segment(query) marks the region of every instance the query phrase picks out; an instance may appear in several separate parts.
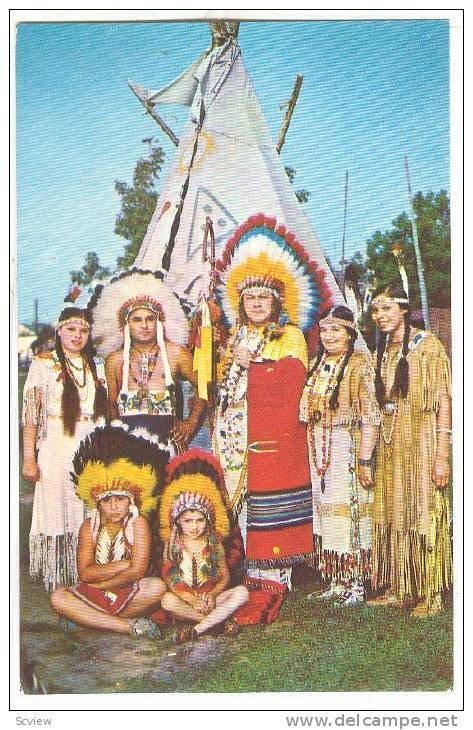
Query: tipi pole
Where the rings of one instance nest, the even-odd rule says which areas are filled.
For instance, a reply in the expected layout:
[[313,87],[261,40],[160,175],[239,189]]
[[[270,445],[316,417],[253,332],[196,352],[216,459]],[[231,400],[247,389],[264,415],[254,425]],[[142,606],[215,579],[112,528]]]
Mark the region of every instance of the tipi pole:
[[345,178],[344,206],[343,226],[342,241],[342,258],[341,262],[342,272],[342,285],[341,287],[343,296],[345,296],[345,267],[346,263],[345,258],[345,239],[346,229],[347,211],[348,189],[348,171],[346,171]]
[[422,310],[425,328],[428,329],[430,328],[429,314],[427,292],[425,284],[423,267],[420,250],[416,223],[415,218],[409,172],[408,161],[407,156],[404,156],[404,162],[410,209],[410,215],[413,233],[414,248],[415,252],[418,273]]
[[161,129],[169,138],[173,144],[177,147],[179,144],[179,139],[172,131],[160,116],[156,113],[151,105],[139,99],[146,111],[155,121]]
[[290,123],[295,106],[296,105],[303,79],[303,75],[297,74],[296,77],[293,89],[287,108],[276,147],[278,154],[281,152]]

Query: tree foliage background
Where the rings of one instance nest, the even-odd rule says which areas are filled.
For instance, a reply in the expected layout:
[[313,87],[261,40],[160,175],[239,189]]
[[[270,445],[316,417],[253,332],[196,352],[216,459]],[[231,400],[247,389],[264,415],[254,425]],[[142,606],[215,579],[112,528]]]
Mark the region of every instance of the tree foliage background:
[[[140,158],[135,165],[132,184],[116,180],[115,187],[120,199],[120,210],[116,218],[115,233],[125,239],[123,254],[117,258],[117,270],[123,270],[133,265],[155,209],[159,192],[158,186],[166,152],[159,146],[150,145],[148,154]],[[446,190],[438,192],[417,193],[413,200],[429,304],[432,307],[450,307],[450,202]],[[383,232],[377,231],[366,241],[366,256],[357,252],[351,259],[360,273],[360,279],[372,287],[383,285],[400,278],[397,260],[393,253],[395,243],[400,246],[410,286],[410,295],[414,308],[420,308],[420,294],[411,223],[408,213],[402,212],[392,223],[392,228]],[[100,264],[97,254],[89,252],[81,270],[71,272],[71,280],[84,287],[95,279],[106,278],[112,272]],[[294,192],[301,203],[307,202],[311,192],[299,189]],[[297,172],[287,165],[285,169],[292,184]]]
[[123,255],[117,259],[117,268],[126,269],[132,265],[136,257],[155,209],[158,196],[157,186],[165,157],[165,153],[161,147],[152,146],[148,156],[139,159],[135,167],[131,186],[124,182],[116,181],[115,188],[121,200],[121,209],[117,217],[115,227],[115,233],[126,239]]
[[[429,192],[425,194],[419,192],[414,196],[413,203],[416,219],[421,256],[423,264],[429,307],[450,307],[451,268],[450,261],[451,246],[450,239],[450,201],[446,191],[442,189],[439,193]],[[384,233],[377,231],[367,242],[365,265],[368,279],[374,286],[383,285],[400,278],[397,261],[392,251],[395,244],[400,244],[404,264],[408,277],[410,289],[410,297],[414,308],[420,308],[421,304],[419,286],[419,281],[415,256],[411,222],[409,216],[404,212],[392,222],[392,228]]]

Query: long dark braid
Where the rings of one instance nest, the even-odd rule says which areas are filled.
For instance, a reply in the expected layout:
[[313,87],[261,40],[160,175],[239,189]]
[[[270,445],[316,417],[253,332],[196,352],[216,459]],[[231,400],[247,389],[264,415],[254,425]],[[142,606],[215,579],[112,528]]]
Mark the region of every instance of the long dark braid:
[[95,422],[101,416],[108,418],[108,407],[107,392],[105,386],[98,380],[97,370],[94,356],[95,354],[93,346],[89,338],[83,352],[94,380],[95,387],[94,410],[93,414]]
[[55,348],[61,366],[63,385],[63,390],[61,400],[61,416],[63,424],[64,432],[71,436],[75,434],[76,423],[80,415],[80,400],[77,388],[70,374],[66,362],[66,358],[58,332],[56,333],[55,342]]
[[349,345],[337,377],[337,382],[329,400],[329,406],[332,411],[337,410],[339,405],[338,398],[341,383],[343,379],[346,367],[350,358],[354,351],[354,345],[357,334],[355,330],[347,329],[350,339]]
[[[346,367],[350,358],[354,351],[354,346],[357,336],[357,332],[351,327],[347,325],[346,329],[350,339],[348,348],[343,360],[342,366],[338,373],[336,385],[329,399],[329,406],[330,410],[336,410],[339,405],[338,398],[341,383],[343,379]],[[319,318],[319,322],[329,316],[335,317],[338,319],[345,320],[349,323],[354,323],[354,317],[352,311],[347,307],[343,305],[337,305],[322,313]],[[320,341],[318,347],[314,363],[308,372],[307,381],[311,377],[318,367],[325,352],[325,349]]]
[[[393,399],[398,397],[405,398],[409,390],[409,364],[407,358],[409,350],[409,346],[411,326],[411,318],[409,304],[398,303],[403,311],[404,325],[404,331],[401,356],[396,367],[394,382],[389,397]],[[382,362],[385,351],[387,339],[387,334],[381,332],[380,335],[377,350],[377,362],[375,378],[375,390],[378,402],[381,408],[385,405],[386,399],[386,394],[385,385],[382,379]],[[403,288],[398,284],[395,283],[380,287],[373,293],[372,301],[378,296],[383,294],[387,297],[395,299],[408,299],[407,295]]]
[[407,356],[409,351],[410,331],[410,312],[408,308],[404,313],[404,332],[401,356],[396,368],[394,381],[390,397],[395,398],[399,396],[406,398],[409,388],[409,365],[407,360]]
[[385,350],[387,337],[385,333],[381,332],[379,338],[377,349],[377,362],[375,376],[375,391],[378,402],[381,408],[383,408],[386,400],[385,387],[382,377],[381,368],[382,370],[382,362]]
[[319,365],[325,351],[323,346],[320,341],[319,341],[313,365],[309,370],[307,375],[306,382],[308,382],[310,378],[314,373],[317,369],[318,365]]

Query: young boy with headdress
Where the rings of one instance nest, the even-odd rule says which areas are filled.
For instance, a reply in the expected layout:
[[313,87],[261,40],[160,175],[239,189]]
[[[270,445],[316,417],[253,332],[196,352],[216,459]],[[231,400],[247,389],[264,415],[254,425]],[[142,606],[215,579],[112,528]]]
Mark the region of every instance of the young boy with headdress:
[[195,626],[181,626],[174,635],[174,641],[179,644],[193,639],[219,624],[224,624],[223,632],[229,636],[238,633],[238,625],[229,618],[249,599],[248,590],[242,584],[229,589],[230,578],[223,542],[230,532],[229,508],[226,497],[223,472],[218,462],[211,454],[194,448],[183,455],[172,460],[167,471],[167,482],[162,495],[159,512],[159,534],[164,543],[162,575],[168,587],[168,592],[162,597],[161,606],[177,619],[192,622]]
[[79,532],[77,565],[80,584],[69,588],[58,588],[51,596],[52,607],[60,616],[87,627],[113,631],[138,637],[159,638],[160,632],[155,623],[145,617],[155,609],[166,589],[165,584],[157,577],[147,577],[151,548],[151,531],[147,516],[156,508],[157,498],[156,493],[163,480],[164,468],[169,456],[144,438],[133,436],[121,428],[108,426],[96,430],[83,441],[74,457],[72,477],[77,494],[91,511],[91,516],[83,522]]

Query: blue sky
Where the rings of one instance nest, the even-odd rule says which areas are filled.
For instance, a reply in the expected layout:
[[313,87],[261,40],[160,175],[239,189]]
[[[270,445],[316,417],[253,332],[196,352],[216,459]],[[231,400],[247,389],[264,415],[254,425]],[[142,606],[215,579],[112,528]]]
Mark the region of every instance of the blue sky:
[[[391,220],[408,207],[402,156],[408,155],[414,191],[449,189],[449,30],[447,21],[437,20],[250,22],[241,24],[239,38],[244,61],[275,139],[285,112],[279,108],[288,98],[297,72],[305,79],[282,154],[283,163],[297,169],[296,186],[308,189],[312,196],[305,207],[324,251],[336,262],[340,258],[345,170],[350,176],[347,227],[347,255],[365,248],[365,242],[376,230],[389,228]],[[17,124],[18,274],[19,321],[32,322],[34,297],[38,298],[41,321],[54,320],[69,285],[69,272],[81,266],[87,251],[96,250],[103,264],[113,268],[125,242],[113,232],[120,201],[113,187],[116,179],[130,182],[136,160],[148,150],[141,139],[156,134],[170,161],[176,150],[143,110],[127,86],[127,78],[156,90],[172,80],[208,46],[210,35],[206,23],[158,23],[23,23],[18,26],[16,46]],[[162,114],[178,134],[189,110],[175,107]]]

